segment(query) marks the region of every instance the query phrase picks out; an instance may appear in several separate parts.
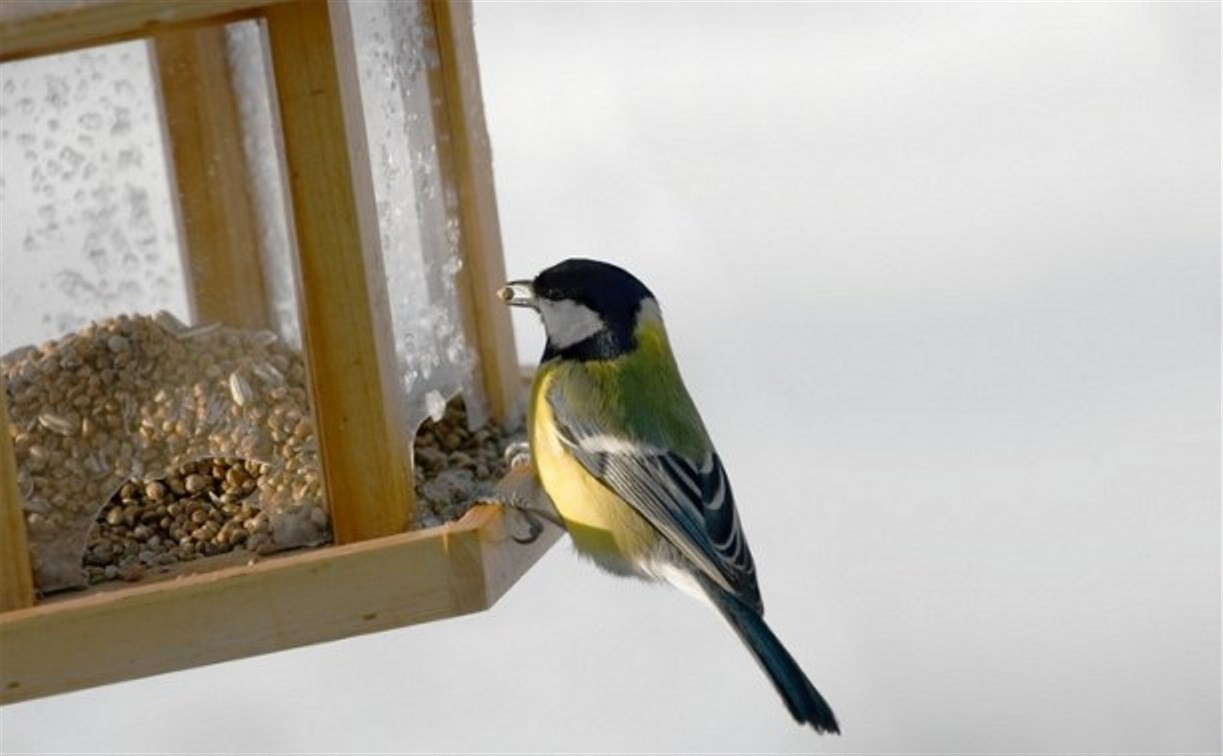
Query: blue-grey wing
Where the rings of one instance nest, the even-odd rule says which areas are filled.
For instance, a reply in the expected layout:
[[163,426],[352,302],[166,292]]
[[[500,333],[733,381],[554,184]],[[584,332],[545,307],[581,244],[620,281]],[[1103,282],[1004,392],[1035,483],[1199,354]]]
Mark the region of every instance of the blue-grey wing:
[[548,400],[561,437],[574,457],[585,469],[636,510],[693,564],[710,578],[759,611],[763,611],[753,560],[738,518],[732,490],[719,456],[712,449],[697,460],[632,439],[608,435],[605,429],[592,427],[566,408],[562,399],[551,391]]

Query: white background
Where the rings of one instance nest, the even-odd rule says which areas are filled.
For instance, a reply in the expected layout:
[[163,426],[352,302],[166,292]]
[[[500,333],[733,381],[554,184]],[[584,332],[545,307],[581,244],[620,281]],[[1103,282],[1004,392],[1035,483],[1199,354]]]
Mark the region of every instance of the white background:
[[[570,255],[601,257],[633,269],[661,298],[679,361],[733,480],[773,626],[834,706],[846,736],[822,739],[794,725],[749,656],[714,615],[675,592],[601,575],[561,543],[489,613],[42,700],[0,709],[5,751],[471,751],[1208,752],[1220,749],[1219,406],[1219,5],[1212,3],[843,4],[485,4],[477,5],[478,34],[508,269],[519,278]],[[540,327],[528,317],[514,321],[524,361],[541,350]]]

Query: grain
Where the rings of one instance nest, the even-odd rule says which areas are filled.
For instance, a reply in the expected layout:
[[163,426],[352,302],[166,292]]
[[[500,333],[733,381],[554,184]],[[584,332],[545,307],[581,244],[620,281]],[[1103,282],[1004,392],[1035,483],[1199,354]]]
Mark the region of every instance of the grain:
[[[17,472],[37,588],[44,593],[107,580],[140,580],[151,570],[240,548],[259,555],[330,541],[330,527],[302,358],[269,331],[250,332],[212,324],[188,327],[165,311],[152,316],[124,315],[94,323],[57,341],[10,352],[0,363],[5,378]],[[441,420],[422,424],[415,443],[416,527],[432,527],[460,517],[475,499],[485,496],[505,471],[506,433],[494,425],[469,430],[464,403],[458,396],[447,404]]]
[[508,470],[505,451],[511,440],[508,434],[494,422],[474,430],[468,428],[466,408],[462,398],[457,397],[447,403],[443,417],[437,422],[426,420],[418,431],[414,445],[414,460],[416,479],[416,502],[415,523],[417,527],[431,527],[455,520],[463,515],[475,500],[491,496],[494,485]]
[[[80,571],[96,519],[113,528],[116,517],[128,528],[145,513],[136,502],[174,500],[212,491],[233,501],[249,496],[258,507],[276,514],[287,527],[268,534],[271,549],[322,543],[329,538],[328,525],[313,510],[325,511],[317,453],[308,434],[298,433],[298,423],[310,414],[301,357],[269,332],[246,332],[211,323],[189,328],[164,311],[153,316],[123,315],[94,323],[57,341],[10,353],[0,364],[5,378],[13,438],[36,584],[41,592],[79,586],[89,580],[107,578],[105,569]],[[248,477],[232,491],[216,487],[211,459],[236,460]],[[284,494],[286,481],[308,481],[300,489],[306,499],[294,501]],[[162,541],[178,542],[167,531],[154,533]],[[124,507],[111,514],[114,493]],[[148,555],[156,565],[164,550]]]

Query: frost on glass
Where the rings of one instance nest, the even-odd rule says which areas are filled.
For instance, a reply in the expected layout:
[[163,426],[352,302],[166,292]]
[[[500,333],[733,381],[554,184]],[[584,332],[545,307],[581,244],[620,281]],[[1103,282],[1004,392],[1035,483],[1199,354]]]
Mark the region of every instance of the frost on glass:
[[240,548],[262,553],[327,541],[328,524],[301,354],[293,346],[298,334],[292,275],[287,232],[262,54],[246,68],[260,84],[239,101],[249,124],[246,153],[263,158],[254,171],[256,187],[272,186],[261,199],[264,249],[280,333],[239,330],[209,323],[190,326],[159,103],[146,42],[137,42],[0,65],[0,197],[3,373],[12,442],[37,588],[45,592],[116,578],[138,579],[142,571]]
[[456,279],[460,263],[456,196],[442,182],[437,146],[434,140],[433,109],[428,83],[429,71],[440,64],[435,40],[421,17],[420,3],[380,0],[351,5],[363,104],[399,368],[405,389],[408,427],[416,429],[425,417],[440,419],[447,400],[462,392],[472,428],[486,422],[487,412],[479,383],[475,378],[474,359],[463,331]]
[[257,216],[260,220],[258,239],[265,284],[275,329],[291,345],[300,348],[301,342],[296,295],[289,208],[284,181],[284,170],[276,136],[278,128],[266,50],[263,27],[255,20],[227,25],[226,32],[228,61],[242,128],[243,146],[249,184]]
[[0,64],[0,272],[5,290],[0,311],[0,352],[63,335],[101,317],[135,309],[150,312],[166,309],[184,318],[188,312],[163,143],[146,42],[132,42]]

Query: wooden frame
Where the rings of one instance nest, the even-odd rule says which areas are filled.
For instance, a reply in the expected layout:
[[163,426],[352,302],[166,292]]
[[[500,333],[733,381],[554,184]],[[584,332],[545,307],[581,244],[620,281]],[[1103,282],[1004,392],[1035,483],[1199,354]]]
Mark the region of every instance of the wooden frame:
[[[478,505],[459,521],[439,528],[404,533],[412,507],[411,437],[402,426],[389,314],[347,3],[276,0],[50,0],[9,1],[0,6],[0,61],[152,35],[190,277],[192,307],[197,319],[217,319],[241,327],[264,327],[270,318],[257,258],[254,214],[246,184],[220,24],[249,17],[263,20],[271,58],[296,245],[302,332],[324,477],[337,545],[241,564],[236,554],[179,565],[168,577],[133,586],[105,586],[40,602],[34,600],[6,417],[0,435],[0,704],[475,611],[489,607],[560,535],[550,527],[530,546],[509,539],[500,507]],[[483,384],[495,418],[509,424],[521,411],[522,383],[506,310],[493,302],[493,290],[504,278],[488,145],[480,99],[469,3],[462,0],[423,1],[424,19],[438,39],[440,66],[429,74],[442,177],[458,200],[463,266],[460,287],[466,330],[478,347]],[[220,285],[232,288],[234,299],[216,300]]]
[[[0,554],[0,612],[31,606],[34,602],[33,575],[29,558],[24,519],[20,506],[13,447],[8,431],[9,422],[6,393],[0,389],[0,474]],[[3,663],[3,647],[0,639],[0,667]]]
[[555,540],[555,529],[527,547],[510,540],[501,508],[478,505],[457,522],[438,528],[273,558],[249,565],[226,566],[211,572],[103,591],[0,614],[0,643],[4,652],[0,669],[0,702],[7,703],[469,613],[490,607]]
[[[372,180],[360,103],[358,78],[347,3],[285,3],[268,7],[266,17],[277,92],[296,235],[304,355],[307,363],[328,500],[346,502],[331,509],[335,540],[344,543],[401,532],[409,523],[412,507],[411,440],[399,421],[403,416],[395,372],[394,343],[381,254]],[[332,51],[331,55],[305,53],[309,51]]]
[[287,0],[189,0],[185,2],[170,0],[7,0],[0,4],[0,62],[61,52],[149,36],[165,31],[230,22],[256,16],[266,6]]

